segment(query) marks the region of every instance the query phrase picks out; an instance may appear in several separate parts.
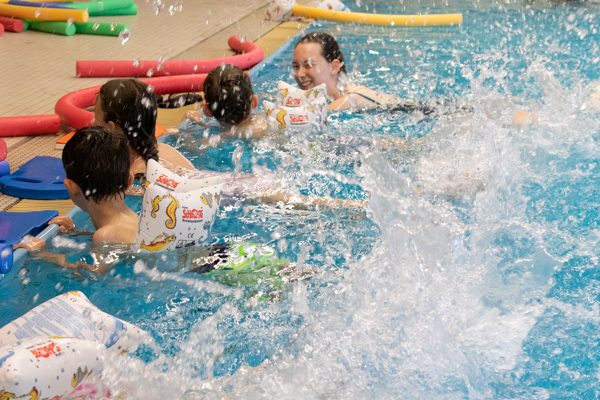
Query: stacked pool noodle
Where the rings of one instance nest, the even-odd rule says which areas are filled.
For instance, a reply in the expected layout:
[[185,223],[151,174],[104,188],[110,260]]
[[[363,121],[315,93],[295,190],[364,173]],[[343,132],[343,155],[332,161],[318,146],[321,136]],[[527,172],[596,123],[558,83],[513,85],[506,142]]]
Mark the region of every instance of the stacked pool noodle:
[[208,244],[212,227],[214,223],[221,199],[223,188],[222,178],[218,176],[206,178],[182,177],[168,170],[153,160],[148,160],[146,178],[147,182],[142,204],[142,209],[136,237],[136,246],[140,248],[151,252],[172,250],[184,247]]
[[[268,18],[274,21],[282,21],[290,19],[295,5],[295,0],[276,0],[271,3],[266,13]],[[306,5],[312,7],[336,11],[349,11],[349,8],[339,0],[315,0]]]
[[81,389],[87,383],[88,377],[99,373],[102,367],[102,355],[111,353],[119,355],[136,350],[141,341],[147,337],[147,333],[131,324],[103,312],[93,305],[83,293],[76,291],[71,291],[58,296],[43,303],[0,329],[0,387],[4,394],[14,395],[10,398],[26,397],[28,393],[35,392],[42,398],[60,397]]
[[305,91],[297,88],[282,81],[278,82],[277,103],[273,103],[268,101],[263,101],[263,107],[265,111],[268,128],[271,130],[284,129],[305,130],[316,129],[320,131],[326,125],[327,119],[327,110],[326,85],[322,84]]

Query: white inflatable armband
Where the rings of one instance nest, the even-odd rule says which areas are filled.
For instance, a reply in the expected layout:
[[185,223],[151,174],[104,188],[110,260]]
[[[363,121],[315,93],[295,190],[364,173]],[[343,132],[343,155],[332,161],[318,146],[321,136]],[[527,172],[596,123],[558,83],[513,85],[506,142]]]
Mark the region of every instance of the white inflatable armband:
[[274,21],[284,21],[290,19],[295,2],[294,0],[274,0],[269,6],[266,12],[267,19]]
[[98,372],[101,366],[101,356],[105,351],[120,354],[136,350],[139,343],[147,336],[146,332],[95,307],[83,293],[76,291],[71,291],[58,296],[43,303],[0,329],[0,388],[16,397],[29,395],[33,398],[48,398],[59,397],[72,392],[93,371]]
[[326,84],[322,84],[307,90],[306,91],[293,86],[282,81],[278,81],[277,98],[278,104],[288,107],[305,107],[319,101],[326,100],[327,90]]
[[210,233],[220,204],[223,187],[222,180],[219,176],[204,178],[188,178],[182,177],[165,168],[155,161],[151,160],[147,163],[146,188],[142,203],[142,209],[136,237],[136,245],[140,248],[150,251],[161,251],[190,246],[207,244],[210,238]]
[[338,0],[313,0],[306,6],[336,11],[351,11],[345,4]]
[[267,125],[270,130],[283,129],[307,130],[313,128],[321,130],[326,121],[323,120],[322,115],[323,110],[327,108],[326,102],[318,106],[294,107],[279,106],[273,103],[267,101],[263,101],[263,105],[266,115]]

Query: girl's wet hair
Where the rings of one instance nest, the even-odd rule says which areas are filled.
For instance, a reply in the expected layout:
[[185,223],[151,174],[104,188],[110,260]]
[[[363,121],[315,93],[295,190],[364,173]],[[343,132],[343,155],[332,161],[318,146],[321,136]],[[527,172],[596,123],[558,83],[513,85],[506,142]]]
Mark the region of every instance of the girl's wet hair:
[[67,178],[75,182],[81,189],[86,199],[91,199],[97,203],[103,200],[109,200],[113,198],[124,197],[129,182],[130,168],[129,143],[122,134],[112,132],[104,127],[96,126],[80,128],[63,148],[62,159]]
[[327,33],[321,32],[311,32],[301,38],[296,45],[303,43],[317,43],[321,45],[321,54],[329,64],[336,59],[340,61],[340,72],[346,74],[347,72],[346,66],[343,55],[335,38]]
[[157,112],[157,104],[156,97],[152,89],[146,83],[133,79],[115,79],[107,82],[101,87],[98,97],[101,101],[101,106],[106,122],[111,121],[124,132],[127,138],[130,147],[138,152],[146,162],[151,159],[158,161],[158,149],[155,135]]
[[252,102],[253,92],[250,79],[246,73],[238,67],[233,65],[226,64],[215,68],[207,75],[203,84],[203,89],[206,103],[214,118],[219,122],[236,125],[242,122],[250,115]]

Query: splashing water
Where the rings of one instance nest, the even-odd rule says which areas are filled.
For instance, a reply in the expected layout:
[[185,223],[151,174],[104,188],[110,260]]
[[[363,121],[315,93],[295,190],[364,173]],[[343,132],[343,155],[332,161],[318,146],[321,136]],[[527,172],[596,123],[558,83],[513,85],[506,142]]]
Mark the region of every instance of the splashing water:
[[[75,276],[33,261],[18,275],[0,280],[8,305],[0,316],[6,323],[29,309],[31,303],[57,294],[56,281],[66,289],[82,289],[97,306],[150,331],[154,339],[132,357],[107,358],[101,382],[115,393],[124,392],[136,398],[371,398],[452,399],[475,398],[593,398],[600,389],[598,377],[598,254],[600,247],[598,201],[600,190],[598,87],[598,10],[591,5],[567,6],[534,5],[526,9],[509,5],[486,5],[477,1],[476,8],[428,8],[429,13],[462,11],[465,22],[461,27],[399,28],[320,23],[314,28],[335,34],[344,53],[351,81],[435,108],[433,115],[382,110],[355,114],[333,113],[323,134],[289,132],[279,139],[219,141],[220,128],[201,126],[163,140],[179,149],[201,169],[261,174],[264,169],[277,171],[277,182],[288,190],[307,195],[358,199],[368,191],[371,220],[350,210],[297,209],[230,200],[224,202],[212,232],[217,242],[237,240],[268,243],[295,266],[293,278],[276,285],[261,276],[239,285],[227,286],[208,276],[187,273],[199,249],[154,256],[124,254],[112,274]],[[253,74],[253,87],[261,98],[274,94],[278,78],[291,82],[292,47],[282,52],[275,63]],[[398,13],[397,4],[357,4],[353,11]],[[513,115],[524,110],[540,118],[524,125],[512,125]],[[197,151],[207,137],[217,139],[205,153]],[[426,6],[420,2],[418,10],[405,3],[402,12],[416,13]]]

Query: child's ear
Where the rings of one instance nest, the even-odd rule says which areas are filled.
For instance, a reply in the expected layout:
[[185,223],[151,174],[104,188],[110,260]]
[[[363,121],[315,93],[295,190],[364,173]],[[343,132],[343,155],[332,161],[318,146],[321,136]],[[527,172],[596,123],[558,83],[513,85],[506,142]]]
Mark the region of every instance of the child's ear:
[[258,105],[258,97],[255,93],[252,97],[251,103],[251,107],[254,108],[256,108]]
[[81,187],[72,180],[67,178],[63,182],[68,191],[70,198],[72,199],[76,198],[82,194]]
[[133,185],[134,179],[134,175],[130,170],[129,176],[127,188],[128,189]]
[[332,74],[338,74],[340,71],[341,66],[341,62],[337,59],[334,59],[331,63],[332,70]]
[[208,117],[213,117],[212,113],[206,103],[207,102],[203,102],[202,109],[203,113]]

